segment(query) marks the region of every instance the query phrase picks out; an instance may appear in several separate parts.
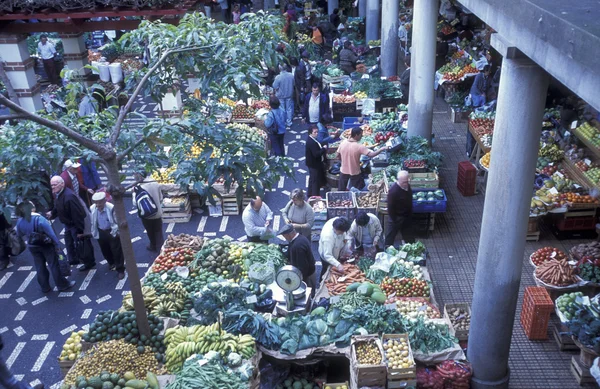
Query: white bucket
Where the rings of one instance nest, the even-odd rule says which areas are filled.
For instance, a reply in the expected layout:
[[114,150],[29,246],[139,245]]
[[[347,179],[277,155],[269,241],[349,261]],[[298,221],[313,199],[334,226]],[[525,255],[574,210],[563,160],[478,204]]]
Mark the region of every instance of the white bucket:
[[110,70],[109,69],[109,65],[105,63],[98,63],[98,69],[100,77],[100,79],[104,82],[109,82],[111,78]]
[[110,74],[113,84],[117,84],[123,81],[123,73],[121,63],[113,63],[109,65],[110,73]]

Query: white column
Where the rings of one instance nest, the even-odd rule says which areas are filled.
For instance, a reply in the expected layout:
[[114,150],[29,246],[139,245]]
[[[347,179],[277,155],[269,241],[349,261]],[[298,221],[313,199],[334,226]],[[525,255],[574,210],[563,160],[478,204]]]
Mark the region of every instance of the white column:
[[381,75],[387,77],[397,75],[398,45],[398,0],[383,0],[383,10],[386,10],[382,14],[381,39]]
[[472,319],[469,336],[468,360],[473,364],[474,375],[470,386],[474,389],[505,389],[509,387],[508,359],[522,271],[532,186],[533,182],[541,132],[540,122],[543,113],[548,84],[548,76],[544,70],[528,59],[514,59],[504,58],[502,68],[494,133],[494,144],[488,178],[476,269],[472,310]]
[[409,123],[408,136],[419,136],[431,140],[434,97],[435,63],[436,41],[436,29],[438,9],[438,0],[419,0],[414,2],[411,63],[409,101]]
[[63,43],[64,51],[64,64],[71,70],[78,71],[80,77],[78,81],[87,81],[87,76],[92,72],[84,67],[89,64],[88,59],[88,52],[86,47],[83,33],[68,34],[61,34],[59,35]]
[[367,4],[366,27],[366,43],[372,40],[378,40],[380,35],[380,22],[381,12],[379,0],[366,0]]
[[27,35],[0,34],[0,60],[4,61],[5,70],[19,99],[18,103],[25,109],[32,112],[43,109],[43,106],[40,94],[41,86],[37,82],[34,69],[35,61],[29,54],[26,41]]
[[[328,0],[328,10],[327,8],[328,15],[329,15],[333,14],[333,10],[337,8],[339,8],[339,0]],[[336,28],[338,27],[336,26],[335,26]]]
[[359,17],[366,18],[367,12],[367,0],[358,0],[359,16]]

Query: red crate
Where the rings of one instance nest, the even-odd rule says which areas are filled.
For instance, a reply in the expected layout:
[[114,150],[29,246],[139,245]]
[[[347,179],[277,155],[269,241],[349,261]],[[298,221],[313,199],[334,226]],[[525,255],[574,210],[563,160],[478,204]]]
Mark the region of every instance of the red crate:
[[457,187],[463,196],[471,196],[475,194],[477,170],[473,164],[468,161],[463,161],[458,163],[458,168]]
[[476,168],[471,162],[467,161],[463,161],[458,163],[458,172],[459,176],[461,175],[474,176],[478,173]]
[[554,309],[554,304],[546,289],[542,287],[526,287],[521,313],[520,322],[527,336],[531,340],[540,340],[548,338],[548,325],[551,313]]
[[570,217],[561,219],[556,222],[556,226],[558,230],[562,231],[585,230],[594,230],[596,225],[596,220],[595,216],[588,216],[584,217]]
[[471,196],[475,195],[475,182],[466,183],[457,182],[457,187],[460,193],[464,196]]

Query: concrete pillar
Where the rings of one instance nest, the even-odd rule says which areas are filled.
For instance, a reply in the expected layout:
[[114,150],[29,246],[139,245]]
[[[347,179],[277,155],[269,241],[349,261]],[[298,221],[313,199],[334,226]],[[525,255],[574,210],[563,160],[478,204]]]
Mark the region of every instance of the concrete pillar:
[[381,38],[381,75],[387,77],[397,75],[398,55],[398,6],[399,0],[383,0],[383,8],[385,11],[382,15]]
[[358,0],[358,5],[359,17],[364,18],[366,18],[367,10],[367,0]]
[[367,4],[366,27],[366,43],[372,40],[378,40],[380,36],[380,23],[381,13],[380,0],[366,0]]
[[25,109],[31,112],[34,112],[43,108],[40,92],[41,87],[36,78],[34,69],[35,61],[29,54],[26,41],[27,35],[0,34],[0,58],[4,63],[6,73],[14,88],[19,100],[19,104]]
[[410,79],[409,100],[409,121],[408,136],[419,136],[431,140],[434,97],[436,40],[436,28],[439,5],[437,0],[420,0],[414,2],[413,17],[413,25]]
[[79,71],[79,77],[77,81],[82,82],[87,81],[88,76],[92,71],[84,67],[89,64],[88,59],[88,51],[85,44],[83,33],[67,33],[59,35],[63,43],[64,51],[64,64],[71,70]]
[[183,112],[183,106],[182,97],[181,93],[179,89],[169,89],[162,99],[158,107],[159,111],[159,115],[165,117],[180,117]]
[[[333,10],[337,8],[339,8],[339,0],[328,0],[328,6],[327,10],[328,14],[329,15],[333,14]],[[336,26],[335,26],[336,28],[338,27]]]
[[473,365],[474,374],[471,385],[472,389],[504,389],[509,387],[508,359],[523,264],[523,258],[532,188],[541,132],[539,122],[542,117],[548,84],[548,77],[545,71],[529,59],[515,59],[505,58],[503,62],[494,132],[494,146],[488,178],[475,278],[472,318],[469,336],[468,359]]

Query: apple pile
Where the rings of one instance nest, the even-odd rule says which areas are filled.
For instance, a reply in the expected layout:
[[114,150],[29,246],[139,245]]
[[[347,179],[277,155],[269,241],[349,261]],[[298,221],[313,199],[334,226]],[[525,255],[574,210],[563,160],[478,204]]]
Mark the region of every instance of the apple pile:
[[545,262],[550,260],[555,259],[561,262],[565,262],[568,261],[568,256],[564,252],[557,248],[548,246],[537,250],[537,251],[532,254],[531,260],[535,266],[538,266]]
[[377,133],[375,136],[375,140],[377,143],[381,143],[386,142],[396,134],[392,131],[388,131],[387,133],[381,132]]

